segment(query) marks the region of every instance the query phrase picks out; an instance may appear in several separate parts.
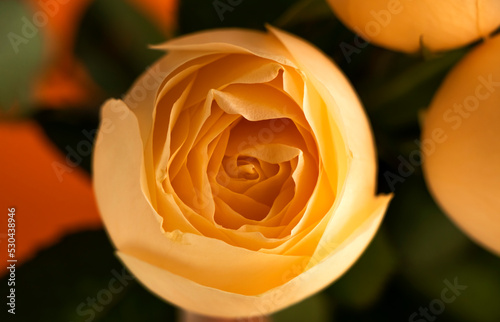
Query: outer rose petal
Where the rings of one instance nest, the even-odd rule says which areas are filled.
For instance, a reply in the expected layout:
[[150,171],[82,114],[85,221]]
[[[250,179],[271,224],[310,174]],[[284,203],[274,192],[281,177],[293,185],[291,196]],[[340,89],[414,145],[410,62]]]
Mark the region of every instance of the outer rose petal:
[[[352,158],[346,174],[347,178],[340,196],[338,198],[339,202],[333,210],[334,214],[322,239],[323,244],[331,235],[339,236],[339,231],[343,231],[342,237],[346,238],[360,223],[372,214],[373,209],[366,209],[366,205],[372,202],[375,191],[375,181],[376,169],[375,154],[370,127],[357,96],[341,71],[326,57],[320,51],[316,50],[302,40],[271,27],[272,32],[277,36],[295,59],[300,68],[311,80],[330,110],[330,114],[337,117],[332,121],[338,123]],[[390,200],[384,197],[387,204]],[[348,130],[356,127],[356,131]],[[315,256],[316,262],[320,259]]]
[[[94,156],[94,183],[99,206],[107,228],[120,257],[145,286],[158,295],[188,310],[211,316],[236,317],[269,314],[299,301],[325,287],[348,269],[361,254],[375,234],[390,200],[389,196],[375,198],[375,154],[369,125],[360,103],[347,80],[333,63],[309,44],[293,36],[269,27],[270,33],[234,29],[203,32],[175,39],[157,47],[170,52],[152,68],[152,73],[145,74],[134,84],[124,101],[108,101],[103,108],[103,118]],[[170,161],[170,139],[171,132],[183,106],[190,106],[202,96],[214,97],[226,112],[262,116],[270,113],[241,113],[239,104],[256,111],[248,97],[242,94],[237,97],[235,87],[224,92],[222,79],[242,84],[268,82],[281,72],[289,96],[296,100],[298,110],[312,135],[304,146],[315,145],[321,158],[320,193],[313,193],[302,218],[291,220],[291,238],[276,248],[263,248],[229,244],[214,237],[202,236],[199,228],[208,229],[202,217],[195,214],[188,219],[174,199],[172,187],[167,185],[167,191],[158,183]],[[240,63],[246,67],[250,56],[263,58],[271,64],[242,74],[234,68],[220,76],[214,70],[199,86],[211,85],[214,89],[203,95],[198,87],[191,90],[196,74],[205,65],[224,58],[228,54],[248,55]],[[283,161],[298,155],[296,149],[280,151]],[[184,125],[181,130],[175,146],[189,134]],[[177,102],[169,93],[176,84],[183,84],[173,96],[179,95]],[[164,77],[163,81],[151,82],[153,75]],[[319,215],[314,209],[324,209]],[[176,76],[169,75],[177,69]]]
[[[255,296],[248,296],[223,291],[201,285],[129,255],[119,252],[119,256],[135,276],[151,291],[161,297],[189,311],[205,315],[231,318],[256,316],[270,314],[294,304],[322,289],[342,275],[356,260],[361,254],[375,234],[388,204],[389,198],[379,201],[378,207],[370,218],[358,228],[359,232],[340,245],[336,246],[335,250],[329,257],[319,264],[288,282],[265,293]],[[297,266],[291,266],[288,273],[292,275],[292,271],[297,269]],[[328,252],[332,249],[325,248],[324,252]]]
[[479,46],[461,61],[448,76],[435,97],[425,119],[423,138],[424,171],[430,190],[443,209],[460,228],[479,244],[500,255],[500,110],[500,37],[496,36]]
[[500,26],[500,2],[496,0],[417,0],[327,0],[337,15],[347,26],[367,40],[384,47],[405,52],[417,52],[423,43],[426,48],[437,51],[452,49],[465,45],[488,35]]

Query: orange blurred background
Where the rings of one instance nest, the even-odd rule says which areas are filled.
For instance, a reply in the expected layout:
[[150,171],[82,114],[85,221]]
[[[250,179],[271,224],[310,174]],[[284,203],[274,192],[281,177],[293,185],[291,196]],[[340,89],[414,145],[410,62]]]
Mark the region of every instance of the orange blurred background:
[[[0,160],[0,181],[4,185],[0,201],[3,211],[7,214],[7,208],[16,207],[16,257],[19,265],[33,257],[39,250],[49,247],[60,240],[64,235],[87,229],[95,229],[101,227],[101,222],[96,206],[91,186],[91,180],[85,171],[68,163],[65,155],[54,146],[37,123],[30,120],[0,120],[0,150],[4,153]],[[44,67],[34,81],[32,92],[36,106],[47,108],[66,108],[70,106],[85,106],[99,90],[82,64],[74,55],[75,40],[79,25],[92,0],[72,0],[62,4],[56,0],[52,1],[26,0],[26,4],[34,12],[47,9],[47,4],[53,4],[54,13],[42,31],[44,35]],[[167,37],[175,27],[176,21],[177,0],[126,0],[154,23]],[[0,242],[2,249],[7,247],[7,225],[0,225]],[[7,251],[1,251],[0,260],[7,260]],[[0,275],[7,271],[2,269]]]

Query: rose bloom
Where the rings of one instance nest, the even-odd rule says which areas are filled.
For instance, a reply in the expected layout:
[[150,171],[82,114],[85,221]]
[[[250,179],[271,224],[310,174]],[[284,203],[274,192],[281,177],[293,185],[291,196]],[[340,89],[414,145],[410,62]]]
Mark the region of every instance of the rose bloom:
[[109,100],[102,108],[102,119],[94,155],[94,185],[98,203],[105,225],[122,261],[141,282],[155,294],[189,311],[211,316],[238,317],[269,314],[299,301],[325,287],[344,273],[357,259],[374,236],[389,202],[390,196],[375,197],[376,162],[371,131],[359,100],[347,80],[333,63],[313,46],[291,35],[270,27],[268,33],[236,29],[208,31],[182,37],[157,47],[169,52],[136,82],[124,100]]
[[500,36],[496,36],[477,47],[456,66],[448,76],[436,95],[426,116],[422,135],[425,177],[432,193],[442,208],[458,226],[474,240],[500,256],[500,102]]
[[[406,52],[416,52],[423,46],[433,51],[439,51],[457,48],[487,36],[500,26],[500,1],[496,0],[349,0],[328,0],[335,13],[344,24],[370,42],[394,50]],[[365,42],[357,40],[353,43],[357,48],[349,49],[355,51],[365,46]]]

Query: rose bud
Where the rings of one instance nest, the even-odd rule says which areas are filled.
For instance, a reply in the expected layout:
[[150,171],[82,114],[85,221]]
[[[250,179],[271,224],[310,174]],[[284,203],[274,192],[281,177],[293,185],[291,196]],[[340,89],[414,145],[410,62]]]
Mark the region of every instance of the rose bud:
[[[340,20],[347,26],[367,41],[386,48],[409,53],[418,51],[422,46],[432,51],[439,51],[448,50],[460,47],[487,36],[500,26],[500,0],[485,0],[481,1],[471,0],[379,0],[327,0]],[[350,49],[346,48],[342,49],[347,53],[354,52],[366,46],[365,42],[356,38],[353,43],[355,47]]]
[[422,137],[425,176],[431,192],[444,211],[464,232],[479,244],[500,255],[500,101],[500,37],[496,36],[477,47],[462,60],[450,73],[437,93],[425,118]]
[[269,314],[295,303],[320,290],[339,277],[356,261],[375,234],[391,197],[375,195],[376,162],[372,134],[361,104],[349,83],[337,67],[317,49],[304,41],[270,26],[267,33],[238,29],[207,31],[181,37],[156,47],[169,52],[136,81],[124,100],[110,100],[104,104],[94,158],[94,185],[98,203],[105,225],[122,261],[150,291],[188,311],[204,315],[224,317],[247,317]]

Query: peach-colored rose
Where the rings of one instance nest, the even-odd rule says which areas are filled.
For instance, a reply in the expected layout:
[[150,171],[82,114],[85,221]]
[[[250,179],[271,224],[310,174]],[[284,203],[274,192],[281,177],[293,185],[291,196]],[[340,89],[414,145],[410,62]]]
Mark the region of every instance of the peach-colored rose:
[[423,150],[425,175],[431,191],[437,201],[454,222],[473,239],[500,256],[500,75],[500,35],[477,47],[462,61],[453,70],[448,76],[435,97],[425,118],[423,141],[427,147]]
[[110,100],[103,105],[101,125],[94,156],[94,184],[99,207],[107,229],[124,263],[145,286],[161,297],[189,311],[211,316],[232,317],[252,316],[271,313],[297,302],[325,287],[348,269],[364,250],[377,230],[389,201],[389,196],[375,197],[375,153],[369,124],[353,89],[337,67],[319,51],[301,39],[270,27],[268,33],[236,29],[208,31],[179,38],[157,47],[169,52],[137,81],[124,100]]
[[500,26],[500,1],[496,0],[391,0],[327,0],[340,20],[365,39],[375,44],[395,50],[406,52],[417,52],[423,44],[429,50],[436,51],[454,49],[472,42],[488,35]]

